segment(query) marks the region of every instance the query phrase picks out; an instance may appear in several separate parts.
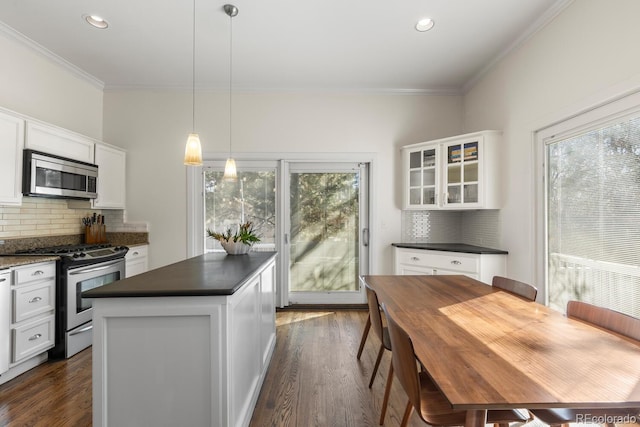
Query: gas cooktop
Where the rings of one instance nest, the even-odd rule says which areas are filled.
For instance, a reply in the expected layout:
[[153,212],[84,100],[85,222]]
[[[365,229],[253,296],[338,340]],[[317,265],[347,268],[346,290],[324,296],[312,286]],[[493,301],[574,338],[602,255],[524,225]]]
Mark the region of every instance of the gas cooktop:
[[107,243],[103,244],[89,244],[69,245],[35,248],[17,251],[14,255],[52,255],[59,256],[67,262],[73,263],[83,261],[94,260],[91,262],[97,262],[98,260],[113,259],[125,256],[129,248],[125,246],[116,246]]

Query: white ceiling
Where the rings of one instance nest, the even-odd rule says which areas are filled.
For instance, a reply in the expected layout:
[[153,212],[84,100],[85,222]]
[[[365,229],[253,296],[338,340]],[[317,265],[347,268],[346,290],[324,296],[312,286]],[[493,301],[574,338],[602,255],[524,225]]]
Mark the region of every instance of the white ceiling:
[[[502,55],[555,16],[571,0],[232,0],[240,12],[233,20],[233,87],[239,89],[280,90],[346,90],[460,92]],[[193,0],[1,0],[0,8],[0,29],[60,58],[92,77],[95,83],[106,88],[190,88],[192,83],[192,58]],[[225,0],[196,0],[196,87],[211,89],[228,89],[230,18],[222,11]],[[85,14],[101,15],[111,24],[107,30],[92,29],[81,17]],[[430,32],[420,33],[414,29],[416,21],[425,16],[435,19],[435,26]]]

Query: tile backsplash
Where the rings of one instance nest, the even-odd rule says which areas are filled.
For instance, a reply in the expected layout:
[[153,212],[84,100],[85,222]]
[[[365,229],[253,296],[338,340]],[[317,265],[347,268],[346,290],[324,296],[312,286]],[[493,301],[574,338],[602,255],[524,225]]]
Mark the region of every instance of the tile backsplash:
[[446,211],[420,211],[404,210],[402,214],[402,241],[406,243],[414,242],[418,243],[462,243],[499,249],[500,237],[500,210]]
[[0,206],[0,238],[16,238],[84,234],[84,229],[81,221],[82,217],[96,213],[104,215],[107,231],[120,232],[148,232],[148,225],[144,223],[127,223],[124,210],[93,210],[87,201],[68,201],[64,199],[58,199],[23,197],[21,206]]

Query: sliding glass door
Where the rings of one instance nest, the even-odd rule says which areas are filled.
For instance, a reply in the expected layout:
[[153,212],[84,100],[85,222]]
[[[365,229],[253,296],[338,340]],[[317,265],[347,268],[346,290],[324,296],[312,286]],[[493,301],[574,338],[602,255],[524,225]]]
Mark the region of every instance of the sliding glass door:
[[364,296],[359,283],[358,275],[366,273],[368,254],[367,165],[354,163],[290,163],[286,188],[288,192],[286,218],[288,229],[285,238],[289,269],[288,274],[289,302],[293,304],[339,304],[364,302]]
[[194,254],[223,250],[217,241],[206,236],[206,229],[221,232],[250,220],[259,232],[262,241],[253,247],[253,251],[277,251],[277,306],[297,304],[361,304],[367,302],[358,280],[359,275],[368,273],[369,207],[368,193],[369,163],[343,162],[312,162],[281,160],[275,161],[238,161],[238,182],[223,181],[223,161],[208,161],[199,174],[188,175],[195,195],[190,212],[193,237],[190,252]]

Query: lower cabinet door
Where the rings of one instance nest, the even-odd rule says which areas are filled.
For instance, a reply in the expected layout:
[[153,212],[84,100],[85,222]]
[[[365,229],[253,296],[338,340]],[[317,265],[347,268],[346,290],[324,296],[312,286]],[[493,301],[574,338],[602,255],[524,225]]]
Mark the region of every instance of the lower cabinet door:
[[13,348],[12,359],[13,363],[18,362],[28,357],[42,352],[53,347],[55,340],[54,330],[55,320],[55,316],[51,315],[46,317],[32,321],[16,327],[12,331],[12,350]]

